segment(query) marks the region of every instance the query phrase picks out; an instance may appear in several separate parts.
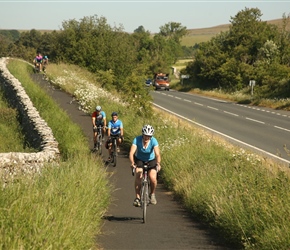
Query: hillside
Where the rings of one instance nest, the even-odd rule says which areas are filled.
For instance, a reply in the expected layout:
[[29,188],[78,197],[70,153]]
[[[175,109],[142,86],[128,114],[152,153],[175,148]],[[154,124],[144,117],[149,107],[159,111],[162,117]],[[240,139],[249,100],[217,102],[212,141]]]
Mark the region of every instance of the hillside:
[[[229,30],[230,24],[222,24],[220,25],[206,28],[192,29],[188,29],[188,35],[184,37],[181,41],[182,45],[189,46],[193,46],[197,43],[209,41],[210,39],[216,35],[221,32],[224,32]],[[282,24],[283,19],[273,19],[275,20],[271,20],[267,21],[268,23],[276,25],[280,27]],[[290,23],[288,23],[288,30],[290,30]]]

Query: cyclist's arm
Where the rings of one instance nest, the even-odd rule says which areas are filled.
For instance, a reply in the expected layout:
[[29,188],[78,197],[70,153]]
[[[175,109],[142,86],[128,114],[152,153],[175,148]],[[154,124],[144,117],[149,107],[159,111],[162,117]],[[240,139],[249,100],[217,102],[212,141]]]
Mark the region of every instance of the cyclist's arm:
[[134,166],[134,155],[136,151],[137,147],[137,145],[133,144],[132,143],[129,154],[129,159],[131,163],[131,166]]
[[92,117],[92,123],[95,128],[96,125],[96,119],[93,115]]
[[159,168],[160,171],[161,165],[160,166],[161,159],[160,150],[158,145],[154,147],[154,151],[156,159],[157,164]]
[[107,125],[106,117],[103,118],[104,125],[105,129]]

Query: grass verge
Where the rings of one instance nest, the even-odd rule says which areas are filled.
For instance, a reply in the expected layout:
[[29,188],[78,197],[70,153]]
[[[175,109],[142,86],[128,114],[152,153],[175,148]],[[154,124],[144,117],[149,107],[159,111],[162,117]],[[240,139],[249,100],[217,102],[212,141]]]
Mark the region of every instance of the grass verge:
[[[162,155],[162,176],[164,183],[180,200],[195,217],[212,227],[233,246],[249,249],[289,249],[290,243],[290,199],[289,195],[290,187],[289,169],[272,161],[238,147],[232,145],[222,139],[161,111],[155,109],[155,114],[149,119],[136,119],[135,111],[125,104],[119,101],[116,97],[111,99],[109,92],[101,96],[109,95],[101,101],[102,105],[107,112],[116,110],[124,124],[125,138],[125,147],[129,147],[134,136],[140,133],[140,129],[144,123],[152,124],[156,130],[155,134],[159,142]],[[68,78],[75,72],[68,69],[67,76],[61,78],[61,85],[72,85],[75,97],[79,99],[83,109],[88,110],[97,105],[96,101],[97,95],[94,100],[88,99],[85,91],[78,91],[78,89],[85,89],[90,93],[96,93],[103,91],[97,83],[85,78]],[[59,85],[56,75],[50,75],[56,65],[51,64],[47,70],[48,77],[54,80],[54,84]],[[64,188],[59,187],[61,195]],[[69,182],[78,183],[73,180]],[[68,238],[75,236],[71,234]],[[59,74],[63,74],[60,69]]]
[[101,159],[92,156],[88,147],[87,140],[78,126],[70,121],[68,115],[57,106],[51,98],[47,96],[43,90],[32,82],[29,75],[32,71],[32,67],[25,63],[17,60],[11,60],[8,65],[10,71],[22,84],[41,116],[47,121],[60,145],[62,155],[60,162],[48,164],[43,168],[40,175],[20,176],[10,185],[0,192],[0,219],[1,223],[0,230],[0,249],[92,249],[96,248],[95,236],[100,232],[101,219],[110,201],[110,188]]

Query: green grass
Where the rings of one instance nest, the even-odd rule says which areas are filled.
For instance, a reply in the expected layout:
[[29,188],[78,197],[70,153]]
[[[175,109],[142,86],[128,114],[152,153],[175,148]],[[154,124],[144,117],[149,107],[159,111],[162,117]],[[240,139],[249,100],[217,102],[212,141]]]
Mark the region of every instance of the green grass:
[[[115,105],[106,98],[101,103],[109,113],[118,107],[120,118],[124,122],[125,145],[128,150],[134,136],[138,135],[143,124],[150,124],[154,126],[156,136],[159,142],[162,156],[162,177],[167,188],[173,192],[193,215],[214,228],[220,233],[221,237],[229,241],[231,245],[240,246],[246,249],[287,249],[290,245],[290,220],[290,199],[289,194],[290,188],[289,169],[253,153],[234,146],[225,141],[161,111],[155,110],[155,115],[149,119],[136,119],[135,111],[130,109],[128,105]],[[98,93],[98,84],[80,82],[69,79],[66,84],[74,84],[76,90],[80,85],[83,89],[83,84],[87,84],[88,91]],[[86,99],[87,95],[79,95],[85,109],[87,104],[91,106],[91,100]],[[52,69],[47,72],[49,76]],[[63,78],[61,84],[63,85]]]
[[106,210],[110,201],[110,187],[104,167],[101,159],[91,155],[88,146],[87,140],[78,126],[70,121],[68,115],[57,106],[50,97],[30,79],[29,73],[32,72],[32,67],[22,61],[10,60],[8,67],[11,73],[19,79],[42,117],[47,121],[60,145],[61,153],[61,160],[57,163],[47,163],[42,169],[41,174],[15,176],[11,184],[0,190],[0,249],[97,249],[96,235],[100,233],[102,217]]
[[[193,215],[204,223],[216,229],[221,238],[228,240],[232,246],[241,247],[245,249],[289,249],[290,243],[290,199],[289,195],[290,187],[289,169],[270,160],[230,144],[222,139],[161,111],[155,109],[155,114],[149,119],[136,119],[135,111],[125,104],[114,99],[107,93],[102,94],[105,98],[97,102],[100,83],[92,82],[84,77],[71,79],[70,76],[76,69],[67,67],[67,77],[62,77],[60,82],[62,86],[73,85],[67,89],[72,88],[83,105],[83,109],[88,110],[101,103],[107,113],[117,109],[124,124],[125,148],[129,149],[132,139],[140,133],[140,129],[144,123],[152,124],[156,130],[155,135],[159,141],[162,157],[162,178],[167,188],[172,191],[175,195]],[[46,189],[48,195],[51,191],[49,184],[56,186],[52,196],[60,200],[55,201],[47,195],[41,199],[48,199],[52,209],[69,195],[73,196],[75,191],[73,186],[84,178],[91,178],[85,175],[86,168],[90,168],[90,164],[86,165],[88,160],[81,163],[88,167],[83,166],[68,176],[67,180],[62,180],[62,175],[56,171],[72,171],[79,166],[73,162],[64,162],[64,167],[48,169],[56,172],[56,176],[60,175],[63,185],[55,183],[49,179],[40,179],[33,185],[46,185],[28,192],[24,195],[17,195],[23,189],[13,190],[17,197],[25,197],[24,200],[30,199],[28,193],[36,193]],[[57,248],[64,248],[66,242],[77,243],[73,240],[75,236],[68,228],[66,241],[59,245],[53,245]],[[47,73],[49,78],[58,79],[52,73],[57,65],[50,64]],[[96,93],[96,98],[92,100],[88,98],[86,92],[78,92],[78,88],[85,89],[90,93]],[[37,231],[37,226],[30,227],[26,225],[23,229],[25,235],[29,232]],[[14,195],[5,207],[6,211],[17,199]],[[57,230],[58,234],[64,224],[59,217]],[[100,201],[106,203],[107,198],[94,194]],[[13,217],[5,216],[11,220],[5,225],[9,229]],[[12,229],[11,235],[17,238],[16,232],[21,231]],[[82,162],[84,156],[80,156],[74,161]],[[77,178],[76,173],[82,173],[83,177]],[[48,212],[43,217],[51,219]],[[53,224],[46,221],[47,228]],[[87,223],[92,226],[89,222],[82,222],[82,227]],[[2,200],[9,199],[10,193]],[[75,200],[82,199],[76,194]],[[18,222],[26,221],[19,217]],[[97,185],[98,191],[102,192],[99,185]],[[77,209],[72,215],[78,215]],[[101,185],[105,190],[107,185]],[[56,79],[54,84],[59,84]],[[93,173],[99,174],[99,170]],[[32,204],[38,203],[33,200]],[[45,242],[46,238],[41,238]]]
[[24,135],[22,133],[22,129],[17,119],[17,114],[18,116],[17,110],[10,107],[9,106],[4,97],[2,92],[0,92],[0,141],[3,143],[0,143],[0,152],[4,153],[13,152],[34,152],[35,150],[26,146],[25,141]]

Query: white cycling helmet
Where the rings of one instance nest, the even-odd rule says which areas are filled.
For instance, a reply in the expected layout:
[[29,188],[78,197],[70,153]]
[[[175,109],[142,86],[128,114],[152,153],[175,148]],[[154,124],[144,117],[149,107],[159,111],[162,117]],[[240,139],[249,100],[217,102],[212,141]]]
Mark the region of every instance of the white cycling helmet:
[[101,111],[101,106],[97,106],[96,109],[96,111]]
[[145,135],[149,136],[153,136],[154,132],[154,128],[150,125],[144,125],[142,129],[142,134]]

